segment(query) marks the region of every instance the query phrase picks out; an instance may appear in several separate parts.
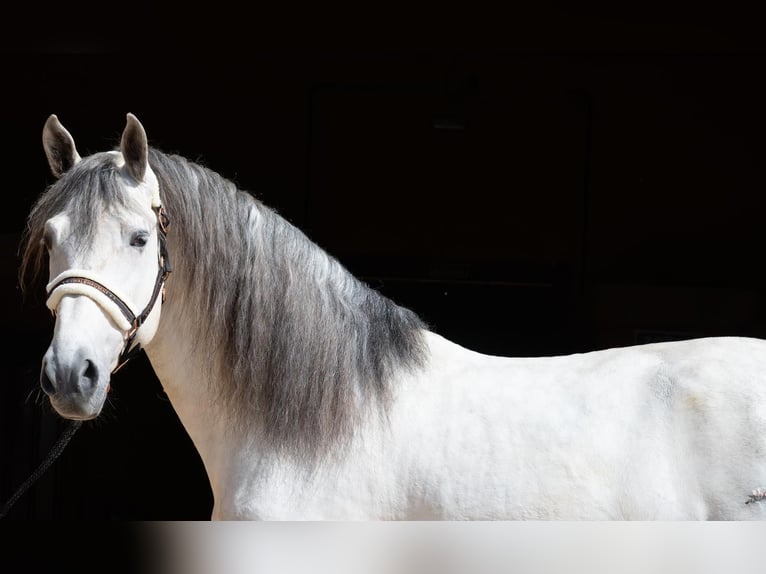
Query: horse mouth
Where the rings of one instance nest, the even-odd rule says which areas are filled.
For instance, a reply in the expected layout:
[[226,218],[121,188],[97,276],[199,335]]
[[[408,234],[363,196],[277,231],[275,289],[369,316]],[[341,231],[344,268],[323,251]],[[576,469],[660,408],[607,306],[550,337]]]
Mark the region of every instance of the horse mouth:
[[82,416],[70,414],[71,415],[64,415],[59,412],[62,417],[68,420],[77,421],[83,421],[92,420],[98,417],[98,413],[90,416]]
[[57,414],[65,419],[77,421],[82,421],[91,420],[97,418],[101,412],[105,401],[105,396],[100,400],[94,400],[95,397],[85,401],[75,398],[71,400],[51,397],[49,400],[52,407]]

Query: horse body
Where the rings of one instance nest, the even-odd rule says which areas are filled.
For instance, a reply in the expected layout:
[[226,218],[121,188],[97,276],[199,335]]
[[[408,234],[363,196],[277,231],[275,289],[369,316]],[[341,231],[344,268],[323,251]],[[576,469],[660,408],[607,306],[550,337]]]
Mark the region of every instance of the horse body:
[[[53,116],[46,125],[43,144],[58,180],[30,213],[25,264],[41,258],[36,242],[45,234],[50,266],[49,305],[57,314],[54,337],[43,364],[41,382],[55,409],[68,418],[93,418],[99,414],[122,349],[140,343],[204,463],[214,495],[216,519],[498,519],[555,520],[765,519],[766,503],[748,496],[766,483],[766,341],[744,338],[713,338],[612,349],[568,356],[525,358],[488,356],[466,349],[432,332],[411,313],[371,290],[279,216],[219,176],[185,160],[148,149],[143,128],[130,114],[119,151],[81,159],[70,136]],[[111,297],[115,287],[135,311],[146,301],[145,320],[135,330]],[[166,246],[173,264],[165,301],[155,296],[167,277],[162,211],[166,206],[173,222]],[[91,237],[76,236],[92,221]]]
[[360,427],[341,459],[331,458],[311,469],[259,442],[257,433],[232,440],[224,427],[215,432],[206,417],[211,399],[188,401],[176,397],[174,380],[178,379],[178,395],[187,395],[194,369],[186,373],[176,365],[166,373],[150,347],[147,352],[185,426],[199,450],[209,474],[216,499],[214,519],[324,519],[335,520],[410,519],[639,520],[764,519],[763,507],[746,503],[748,494],[766,475],[766,427],[763,373],[766,344],[758,339],[716,338],[608,350],[561,357],[513,358],[487,356],[463,348],[434,334],[428,334],[429,362],[421,372],[401,378],[396,399],[386,417],[373,417]]

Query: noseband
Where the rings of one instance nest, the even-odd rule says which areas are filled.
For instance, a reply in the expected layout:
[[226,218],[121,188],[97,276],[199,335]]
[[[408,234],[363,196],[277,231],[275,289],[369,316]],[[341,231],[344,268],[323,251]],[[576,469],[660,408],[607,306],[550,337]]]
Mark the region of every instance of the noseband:
[[[68,294],[86,295],[92,299],[108,313],[125,332],[125,345],[118,359],[118,363],[112,373],[116,372],[141,351],[140,343],[133,346],[137,331],[149,316],[161,293],[163,303],[165,299],[165,282],[172,269],[168,255],[166,238],[170,223],[169,219],[162,205],[158,203],[152,207],[157,216],[158,228],[158,261],[159,267],[152,294],[148,303],[141,313],[135,314],[128,303],[105,285],[94,278],[92,273],[85,271],[68,270],[57,277],[47,286],[48,299],[46,303],[54,314],[62,297]],[[81,285],[92,289],[81,289]],[[114,312],[115,307],[120,314]]]

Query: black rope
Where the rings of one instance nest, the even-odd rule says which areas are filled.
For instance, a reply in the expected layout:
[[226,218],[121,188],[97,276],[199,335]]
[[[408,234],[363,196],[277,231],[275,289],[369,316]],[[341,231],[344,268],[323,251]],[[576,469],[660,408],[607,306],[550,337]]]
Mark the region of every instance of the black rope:
[[61,453],[78,428],[82,425],[82,421],[71,421],[70,425],[66,428],[47,456],[32,474],[17,490],[5,504],[0,512],[0,519],[4,518],[11,508],[23,495],[33,483],[37,481],[42,476]]

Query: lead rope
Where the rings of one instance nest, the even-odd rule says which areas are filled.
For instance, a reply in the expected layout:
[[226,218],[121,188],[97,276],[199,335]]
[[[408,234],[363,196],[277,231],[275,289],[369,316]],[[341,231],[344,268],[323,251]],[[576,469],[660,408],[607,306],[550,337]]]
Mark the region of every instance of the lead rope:
[[63,432],[46,457],[32,474],[16,491],[5,504],[0,512],[0,519],[4,518],[13,506],[23,495],[33,483],[37,481],[48,469],[63,451],[65,447],[82,423],[76,420],[71,422]]

